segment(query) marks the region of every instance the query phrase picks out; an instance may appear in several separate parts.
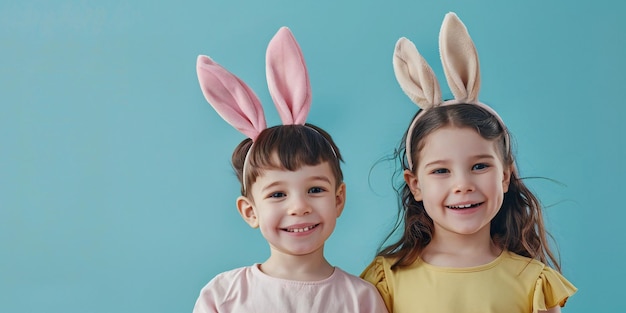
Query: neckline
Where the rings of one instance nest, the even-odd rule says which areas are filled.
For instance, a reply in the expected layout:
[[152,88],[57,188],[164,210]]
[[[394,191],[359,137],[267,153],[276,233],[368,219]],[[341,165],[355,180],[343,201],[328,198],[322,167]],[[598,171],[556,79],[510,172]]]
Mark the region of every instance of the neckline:
[[503,250],[496,258],[491,261],[487,263],[475,266],[467,267],[448,267],[433,265],[425,261],[419,256],[418,261],[416,264],[422,265],[432,270],[446,272],[466,273],[484,271],[492,268],[501,263],[504,258],[510,254],[507,250]]
[[306,285],[323,284],[329,281],[334,279],[339,274],[340,270],[337,266],[333,266],[333,271],[330,276],[320,280],[311,281],[297,280],[293,280],[282,278],[271,276],[261,271],[260,267],[261,263],[256,263],[250,267],[253,274],[263,279],[276,281],[284,283]]

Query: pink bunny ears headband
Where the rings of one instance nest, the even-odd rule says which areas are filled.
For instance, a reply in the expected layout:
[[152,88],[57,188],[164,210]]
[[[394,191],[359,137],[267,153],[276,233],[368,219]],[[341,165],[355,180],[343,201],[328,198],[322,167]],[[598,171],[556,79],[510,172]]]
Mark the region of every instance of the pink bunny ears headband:
[[[464,103],[480,106],[496,117],[502,127],[506,132],[506,126],[498,114],[491,108],[478,100],[478,96],[480,88],[480,73],[478,56],[473,42],[465,26],[455,13],[449,12],[445,17],[441,27],[439,39],[441,61],[446,78],[453,95],[454,99],[446,101],[442,100],[441,91],[438,81],[433,71],[411,41],[403,37],[398,40],[396,44],[393,59],[394,73],[399,84],[406,95],[419,107],[425,111],[433,107]],[[409,169],[414,169],[411,155],[411,135],[418,119],[424,114],[420,113],[413,120],[408,130],[406,138],[406,153]],[[509,140],[505,138],[508,151]]]
[[[307,68],[301,50],[292,33],[287,27],[281,27],[268,44],[266,55],[266,74],[269,91],[282,121],[283,125],[304,125],[310,110],[311,100],[311,88]],[[200,54],[197,59],[196,69],[201,89],[206,99],[223,119],[246,136],[252,139],[253,145],[260,133],[267,128],[263,109],[260,100],[247,84],[208,57]],[[243,165],[242,184],[245,190],[246,165],[253,146],[247,152]],[[329,145],[335,156],[337,155],[330,143],[320,134]],[[309,128],[317,133],[314,128]]]
[[[304,125],[310,109],[311,99],[311,91],[307,69],[299,46],[291,32],[287,27],[281,27],[268,44],[266,55],[266,74],[269,91],[284,125],[290,125],[295,124]],[[267,128],[263,109],[259,99],[249,86],[240,79],[206,56],[200,55],[197,59],[197,73],[201,89],[206,99],[225,121],[254,141],[263,130]]]

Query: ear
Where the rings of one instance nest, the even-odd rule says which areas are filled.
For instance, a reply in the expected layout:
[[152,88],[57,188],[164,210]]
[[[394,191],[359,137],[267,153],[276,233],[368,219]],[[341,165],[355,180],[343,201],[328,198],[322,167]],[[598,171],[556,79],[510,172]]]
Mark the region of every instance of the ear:
[[237,207],[239,212],[242,217],[250,227],[255,228],[259,227],[259,223],[258,218],[254,210],[253,202],[245,196],[239,196],[236,201]]
[[442,101],[441,90],[437,79],[433,71],[411,41],[403,37],[397,41],[394,52],[393,59],[393,63],[394,73],[399,84],[406,95],[416,104],[423,109],[427,109],[440,104]]
[[223,119],[235,128],[250,138],[255,140],[259,133],[266,128],[266,123],[262,106],[259,99],[249,86],[240,79],[207,56],[201,55],[197,58],[196,70],[201,89],[206,99]]
[[502,187],[504,193],[508,192],[508,190],[510,183],[511,178],[513,171],[513,166],[506,166],[503,173]]
[[345,183],[341,183],[341,185],[337,188],[336,193],[336,200],[337,218],[341,215],[345,205],[346,195],[346,187]]
[[478,102],[478,96],[480,88],[480,72],[478,55],[474,44],[465,26],[455,13],[449,12],[445,17],[441,27],[439,40],[441,61],[448,84],[456,100],[464,102],[473,103]]
[[289,125],[294,124],[303,125],[305,122],[310,110],[311,100],[311,88],[308,73],[303,55],[301,49],[288,27],[281,27],[269,43],[266,53],[266,74],[269,91],[284,125]]
[[412,172],[409,170],[405,170],[404,173],[404,179],[406,183],[414,197],[415,201],[422,201],[422,194],[418,179],[416,175]]

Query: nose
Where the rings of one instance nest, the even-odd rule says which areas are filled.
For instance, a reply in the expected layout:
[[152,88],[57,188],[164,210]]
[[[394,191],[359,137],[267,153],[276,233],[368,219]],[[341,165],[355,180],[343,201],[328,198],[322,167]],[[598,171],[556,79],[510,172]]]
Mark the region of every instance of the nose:
[[470,174],[466,174],[464,173],[462,174],[458,174],[454,183],[454,193],[462,193],[473,192],[475,189],[475,185]]
[[289,205],[288,214],[291,215],[297,216],[298,215],[305,215],[311,213],[312,209],[312,208],[306,196],[307,195],[301,195],[297,194],[299,195],[292,195],[292,200]]

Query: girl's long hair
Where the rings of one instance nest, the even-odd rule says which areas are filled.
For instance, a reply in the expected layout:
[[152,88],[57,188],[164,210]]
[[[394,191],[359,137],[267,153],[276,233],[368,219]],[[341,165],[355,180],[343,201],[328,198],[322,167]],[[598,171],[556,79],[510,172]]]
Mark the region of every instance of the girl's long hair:
[[[537,198],[525,185],[515,169],[511,175],[509,188],[504,197],[503,203],[499,211],[491,222],[491,239],[499,247],[520,255],[541,261],[560,271],[560,262],[549,247],[548,238],[552,238],[545,228],[541,204]],[[455,104],[432,108],[423,112],[419,110],[416,115],[423,114],[418,120],[411,135],[411,149],[414,164],[418,164],[420,152],[424,147],[425,138],[437,129],[448,126],[475,129],[484,139],[496,142],[504,165],[514,167],[514,160],[508,131],[502,127],[496,118],[484,109],[475,105]],[[395,226],[383,243],[387,242],[398,233],[402,233],[398,240],[380,249],[377,255],[396,259],[391,269],[410,265],[419,257],[434,236],[434,225],[432,220],[427,214],[421,201],[416,201],[408,186],[402,178],[400,185],[393,186],[398,195],[399,212]],[[394,154],[400,168],[396,173],[395,179],[403,177],[402,173],[408,168],[405,143],[406,132]]]

